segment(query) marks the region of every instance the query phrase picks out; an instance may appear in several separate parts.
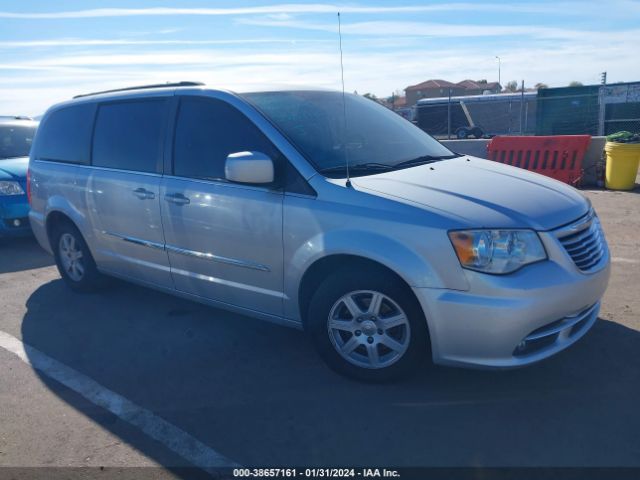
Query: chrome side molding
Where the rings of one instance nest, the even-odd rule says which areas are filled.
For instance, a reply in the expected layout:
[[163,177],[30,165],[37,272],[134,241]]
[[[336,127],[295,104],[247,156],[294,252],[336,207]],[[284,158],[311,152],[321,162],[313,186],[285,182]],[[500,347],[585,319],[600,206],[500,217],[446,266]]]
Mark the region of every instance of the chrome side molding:
[[179,254],[226,264],[247,268],[268,272],[270,271],[270,268],[265,265],[259,263],[215,255],[211,253],[201,252],[181,248],[170,245],[165,245],[166,250]]
[[105,231],[101,231],[101,233],[110,236],[120,239],[127,242],[132,243],[143,246],[156,249],[163,250],[165,249],[164,245],[159,243],[147,240],[141,239],[136,237],[124,236],[113,232]]
[[216,262],[251,269],[267,272],[271,271],[268,266],[255,262],[216,255],[209,253],[190,250],[166,244],[162,244],[134,237],[126,236],[107,231],[101,231],[102,234],[114,237],[127,242],[151,248],[169,251],[175,253],[183,255]]

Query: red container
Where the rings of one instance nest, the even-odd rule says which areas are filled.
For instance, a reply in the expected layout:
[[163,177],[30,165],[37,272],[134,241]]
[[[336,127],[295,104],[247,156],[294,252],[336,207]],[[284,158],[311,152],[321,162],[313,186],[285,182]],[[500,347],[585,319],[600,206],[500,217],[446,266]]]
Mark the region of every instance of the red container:
[[591,139],[590,135],[563,135],[559,136],[498,136],[493,138],[487,146],[489,159],[498,162],[526,169],[561,181],[574,186],[579,185],[583,175],[583,160]]

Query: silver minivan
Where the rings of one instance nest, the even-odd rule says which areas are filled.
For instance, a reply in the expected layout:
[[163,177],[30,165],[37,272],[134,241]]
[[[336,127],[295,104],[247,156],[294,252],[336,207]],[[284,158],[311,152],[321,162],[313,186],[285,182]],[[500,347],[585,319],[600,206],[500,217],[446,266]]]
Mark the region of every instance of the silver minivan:
[[239,94],[209,89],[198,83],[185,83],[133,88],[80,96],[47,110],[34,141],[29,168],[30,221],[38,242],[55,256],[60,275],[72,289],[84,293],[103,286],[105,276],[114,276],[194,300],[308,331],[320,355],[336,371],[364,380],[388,380],[425,366],[427,357],[437,364],[484,367],[517,367],[545,359],[579,340],[595,322],[610,273],[610,254],[597,216],[587,199],[570,186],[521,169],[452,152],[417,127],[374,101],[356,95],[314,90],[266,91]]

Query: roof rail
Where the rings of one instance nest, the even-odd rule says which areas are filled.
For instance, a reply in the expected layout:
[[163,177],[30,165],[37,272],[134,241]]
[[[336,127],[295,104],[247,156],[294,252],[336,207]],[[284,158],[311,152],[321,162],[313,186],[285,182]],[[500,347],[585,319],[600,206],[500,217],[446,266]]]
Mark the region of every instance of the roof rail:
[[154,88],[173,87],[201,86],[206,85],[202,82],[184,81],[171,83],[169,82],[162,84],[153,84],[140,86],[126,87],[124,88],[107,90],[77,95],[73,97],[74,99],[79,98],[101,94],[128,91],[150,89]]
[[21,115],[0,115],[0,119],[4,119],[21,120],[27,120],[32,121],[33,119],[32,117]]

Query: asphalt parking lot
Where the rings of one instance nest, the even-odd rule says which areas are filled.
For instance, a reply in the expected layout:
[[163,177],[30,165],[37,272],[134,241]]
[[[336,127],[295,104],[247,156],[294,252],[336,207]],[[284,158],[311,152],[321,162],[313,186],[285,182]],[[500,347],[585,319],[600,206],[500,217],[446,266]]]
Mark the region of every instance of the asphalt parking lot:
[[[500,372],[439,368],[427,369],[403,384],[367,385],[344,379],[326,368],[303,333],[218,310],[120,282],[101,294],[77,295],[63,285],[51,260],[32,239],[0,241],[0,330],[34,348],[25,352],[28,358],[38,352],[75,371],[171,425],[233,462],[248,466],[314,465],[319,466],[640,466],[640,190],[632,192],[586,191],[601,217],[613,256],[612,277],[597,324],[580,342],[553,358],[529,368]],[[143,428],[136,427],[60,383],[6,349],[0,348],[0,466],[182,466],[190,463],[177,453],[184,445],[166,445]]]

